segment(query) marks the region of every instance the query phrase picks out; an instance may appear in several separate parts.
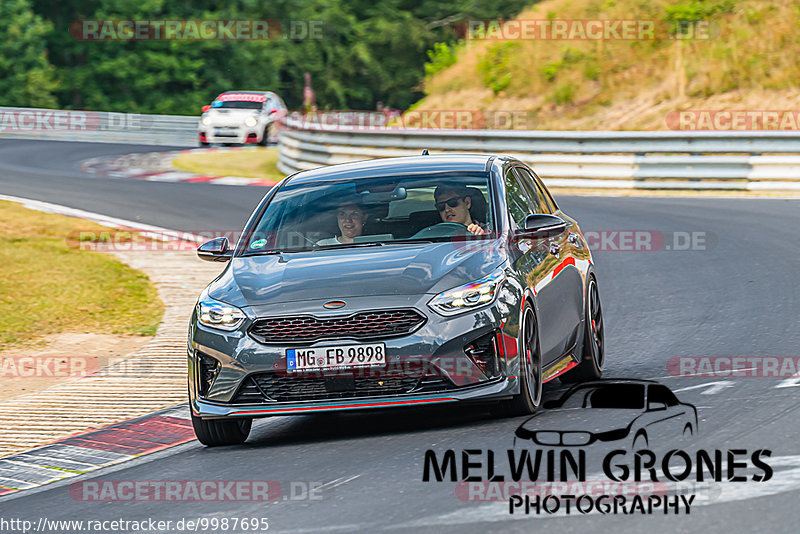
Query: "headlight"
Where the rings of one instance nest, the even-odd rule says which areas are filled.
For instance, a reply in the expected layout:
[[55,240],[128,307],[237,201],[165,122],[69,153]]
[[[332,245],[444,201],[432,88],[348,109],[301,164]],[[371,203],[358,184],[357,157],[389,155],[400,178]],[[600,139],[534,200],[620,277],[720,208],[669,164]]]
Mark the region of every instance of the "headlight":
[[208,298],[199,302],[197,306],[197,315],[199,323],[205,326],[222,330],[230,331],[235,329],[243,322],[245,315],[241,310],[237,308],[212,299]]
[[207,116],[205,116],[201,118],[201,123],[206,126],[210,125],[211,122],[209,117]]
[[252,116],[245,117],[244,124],[249,127],[253,127],[257,125],[257,121],[258,122],[256,118]]
[[499,267],[489,275],[479,280],[438,294],[428,303],[429,307],[438,313],[444,315],[453,315],[489,304],[495,300],[505,278],[504,269]]

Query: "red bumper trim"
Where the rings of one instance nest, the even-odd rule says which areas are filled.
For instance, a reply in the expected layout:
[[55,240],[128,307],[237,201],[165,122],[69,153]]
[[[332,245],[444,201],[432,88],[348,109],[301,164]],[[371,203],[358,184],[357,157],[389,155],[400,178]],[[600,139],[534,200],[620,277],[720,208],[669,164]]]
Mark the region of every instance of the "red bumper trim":
[[451,402],[457,400],[452,398],[441,398],[437,399],[422,399],[395,401],[378,403],[347,404],[343,405],[315,406],[292,408],[281,408],[262,410],[238,411],[230,413],[232,415],[265,414],[272,413],[298,412],[307,411],[334,410],[362,408],[384,407],[445,402]]

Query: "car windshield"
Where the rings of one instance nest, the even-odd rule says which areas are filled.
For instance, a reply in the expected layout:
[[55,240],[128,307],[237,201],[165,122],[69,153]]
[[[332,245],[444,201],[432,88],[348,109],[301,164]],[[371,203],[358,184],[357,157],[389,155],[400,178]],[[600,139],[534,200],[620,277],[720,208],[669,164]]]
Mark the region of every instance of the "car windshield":
[[568,398],[563,401],[559,408],[602,408],[625,409],[644,409],[645,385],[619,383],[603,385],[582,387],[570,393]]
[[218,109],[222,108],[227,109],[249,109],[256,110],[260,109],[264,104],[260,102],[248,101],[238,101],[234,100],[230,101],[225,101],[215,100],[212,104],[212,108]]
[[487,173],[438,173],[429,175],[368,177],[347,180],[287,183],[276,193],[245,242],[244,254],[263,254],[277,251],[288,252],[335,247],[344,248],[409,242],[463,239],[483,239],[491,236],[494,229]]

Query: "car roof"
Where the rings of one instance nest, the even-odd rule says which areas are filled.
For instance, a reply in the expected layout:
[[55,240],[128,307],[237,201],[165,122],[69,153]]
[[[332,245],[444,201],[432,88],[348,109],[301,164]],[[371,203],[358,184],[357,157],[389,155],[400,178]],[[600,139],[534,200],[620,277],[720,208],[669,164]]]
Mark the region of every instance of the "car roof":
[[452,172],[488,172],[490,162],[495,156],[491,155],[471,154],[444,154],[440,155],[411,156],[382,158],[328,166],[299,172],[291,176],[287,183],[295,184],[322,181],[330,181],[371,176],[384,176]]
[[261,94],[259,95],[268,94],[275,94],[270,91],[240,91],[233,90],[229,91],[224,91],[219,94]]

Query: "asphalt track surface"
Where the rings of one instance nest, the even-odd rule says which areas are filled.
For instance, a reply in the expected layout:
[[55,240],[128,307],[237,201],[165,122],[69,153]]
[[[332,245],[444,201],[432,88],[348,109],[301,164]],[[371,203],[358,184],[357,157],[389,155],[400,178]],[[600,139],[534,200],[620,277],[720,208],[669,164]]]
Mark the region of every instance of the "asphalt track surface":
[[[800,200],[764,199],[556,197],[563,210],[579,220],[584,231],[636,230],[661,232],[671,248],[654,251],[596,251],[594,255],[606,322],[607,355],[606,376],[656,379],[674,390],[681,400],[696,405],[701,422],[699,432],[690,448],[772,450],[775,483],[724,483],[721,490],[700,492],[690,515],[638,514],[508,515],[508,502],[469,502],[457,498],[452,482],[422,482],[424,452],[432,448],[440,458],[444,451],[469,449],[494,450],[502,473],[506,449],[514,448],[513,433],[526,418],[496,419],[479,407],[454,407],[272,418],[258,421],[244,446],[208,449],[195,442],[80,478],[89,481],[150,480],[268,480],[280,482],[285,491],[277,502],[93,502],[72,498],[68,488],[76,479],[0,499],[0,516],[7,519],[142,520],[268,518],[270,532],[530,532],[548,530],[563,532],[796,532],[800,491],[800,382],[780,378],[720,377],[671,377],[666,361],[677,356],[795,356],[800,356],[798,269],[800,261]],[[145,182],[87,177],[80,170],[80,162],[93,156],[149,150],[153,147],[0,140],[0,193],[46,201],[174,229],[239,229],[265,190],[246,187]],[[673,250],[675,233],[702,232],[707,245],[694,250]],[[290,498],[289,483],[326,483],[316,499]],[[603,451],[587,448],[587,478],[600,471]],[[556,381],[545,386],[545,399],[555,399],[565,389]],[[671,448],[675,437],[665,434],[653,448]],[[584,410],[586,425],[592,422],[591,410]]]

